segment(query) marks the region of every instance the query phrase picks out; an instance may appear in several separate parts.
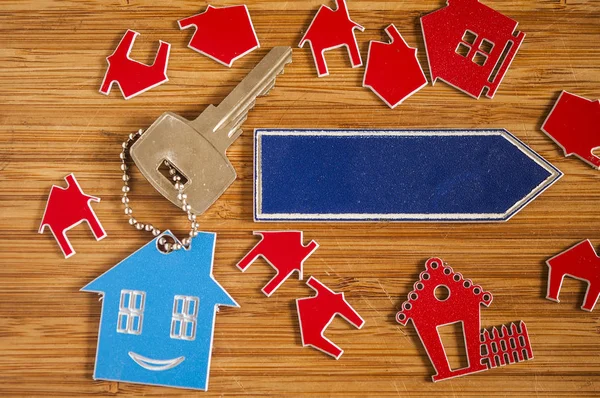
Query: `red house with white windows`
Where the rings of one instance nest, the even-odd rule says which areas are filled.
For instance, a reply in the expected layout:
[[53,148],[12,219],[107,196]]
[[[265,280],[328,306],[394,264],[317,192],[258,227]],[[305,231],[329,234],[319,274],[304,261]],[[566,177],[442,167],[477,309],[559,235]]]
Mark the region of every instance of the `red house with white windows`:
[[438,78],[477,99],[483,94],[490,98],[494,96],[526,34],[516,30],[518,23],[476,0],[447,0],[447,6],[422,17],[421,23],[433,85]]

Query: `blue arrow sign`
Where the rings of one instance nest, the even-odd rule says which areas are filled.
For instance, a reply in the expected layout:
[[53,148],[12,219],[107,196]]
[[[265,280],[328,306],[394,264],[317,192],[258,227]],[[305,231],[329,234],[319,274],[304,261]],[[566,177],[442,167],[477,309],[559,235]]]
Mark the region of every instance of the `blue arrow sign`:
[[562,176],[561,172],[506,130],[383,130],[369,131],[347,130],[286,130],[256,129],[255,134],[254,217],[256,221],[360,221],[383,220],[410,221],[506,221]]

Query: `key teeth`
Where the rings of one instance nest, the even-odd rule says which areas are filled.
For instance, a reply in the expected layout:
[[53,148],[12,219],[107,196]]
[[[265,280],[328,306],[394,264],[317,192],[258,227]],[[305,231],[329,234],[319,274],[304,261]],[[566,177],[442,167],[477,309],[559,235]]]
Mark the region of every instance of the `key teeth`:
[[235,141],[243,132],[244,131],[240,128],[236,129],[238,130],[232,130],[232,132],[229,136],[229,138]]
[[232,126],[228,133],[228,138],[236,137],[232,140],[234,140],[240,135],[236,135],[239,130],[239,134],[241,134],[241,126],[247,119],[247,114],[242,114],[240,118],[230,125]]
[[271,90],[275,87],[276,82],[274,78],[271,83],[263,90],[259,96],[265,96],[269,94]]
[[235,130],[240,129],[241,125],[247,120],[247,114],[244,114],[243,117],[236,121],[232,130]]

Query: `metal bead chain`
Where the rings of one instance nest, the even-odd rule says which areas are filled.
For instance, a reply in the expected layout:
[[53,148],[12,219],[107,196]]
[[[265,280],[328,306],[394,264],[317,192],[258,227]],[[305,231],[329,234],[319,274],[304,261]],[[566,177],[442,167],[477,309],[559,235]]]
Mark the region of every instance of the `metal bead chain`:
[[[141,128],[137,133],[129,135],[128,139],[122,143],[122,150],[120,154],[123,185],[122,190],[122,202],[124,206],[124,212],[129,218],[129,224],[138,230],[150,232],[153,236],[157,236],[161,234],[161,230],[155,228],[152,224],[138,222],[133,216],[133,210],[129,204],[130,200],[128,195],[130,191],[129,183],[130,177],[128,173],[127,159],[129,154],[129,149],[132,143],[136,141],[144,132]],[[174,187],[178,192],[177,197],[181,204],[181,208],[186,213],[191,225],[189,236],[181,240],[181,243],[169,243],[165,237],[161,237],[158,242],[166,253],[189,247],[192,238],[197,236],[199,225],[196,221],[196,215],[191,212],[191,207],[187,202],[187,194],[183,193],[184,186],[181,182],[181,177],[175,168],[165,161],[165,166],[169,167],[169,174],[174,182]]]

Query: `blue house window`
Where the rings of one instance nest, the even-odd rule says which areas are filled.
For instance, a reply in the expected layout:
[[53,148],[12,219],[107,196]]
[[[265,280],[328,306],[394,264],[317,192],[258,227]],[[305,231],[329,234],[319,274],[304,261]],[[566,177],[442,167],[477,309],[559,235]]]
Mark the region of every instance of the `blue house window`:
[[117,332],[121,333],[138,335],[142,332],[143,315],[145,300],[145,292],[133,290],[121,290],[117,328]]
[[198,297],[177,295],[174,299],[170,336],[172,338],[192,341],[195,340],[199,299]]

